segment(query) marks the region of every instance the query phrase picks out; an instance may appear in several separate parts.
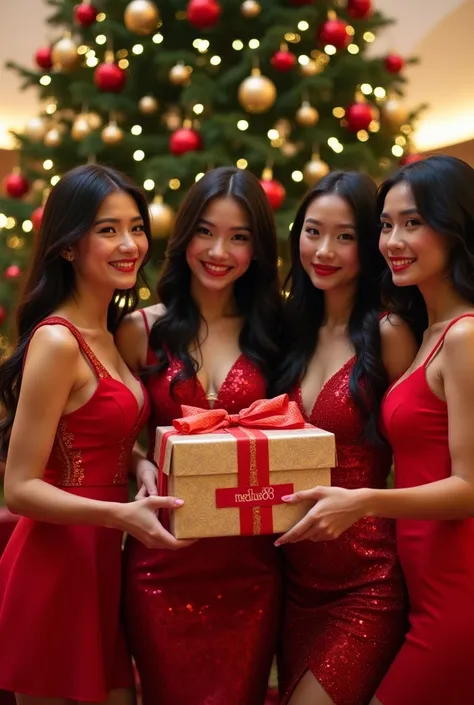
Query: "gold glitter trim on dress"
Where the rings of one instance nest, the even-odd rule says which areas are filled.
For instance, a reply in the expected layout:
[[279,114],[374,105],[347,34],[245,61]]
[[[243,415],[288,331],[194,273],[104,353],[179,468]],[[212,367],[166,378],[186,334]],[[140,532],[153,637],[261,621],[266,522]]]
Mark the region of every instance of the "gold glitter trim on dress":
[[113,476],[113,485],[119,485],[126,484],[128,479],[128,472],[127,459],[129,456],[129,452],[130,438],[124,438],[120,443],[120,447],[118,461],[118,469],[117,473]]
[[67,423],[64,419],[59,422],[55,441],[56,451],[63,468],[59,484],[62,486],[82,486],[84,479],[84,470],[82,462],[82,454],[80,450],[74,450],[72,446],[74,442],[74,434],[68,431]]

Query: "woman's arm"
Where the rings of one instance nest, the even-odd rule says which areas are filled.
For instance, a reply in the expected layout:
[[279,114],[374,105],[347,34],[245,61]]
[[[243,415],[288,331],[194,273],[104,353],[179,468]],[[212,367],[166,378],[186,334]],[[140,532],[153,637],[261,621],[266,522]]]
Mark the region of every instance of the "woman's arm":
[[380,322],[381,346],[381,352],[382,360],[391,383],[401,377],[410,366],[415,358],[418,350],[418,346],[415,338],[409,326],[398,316],[394,314],[387,314]]
[[400,518],[433,519],[462,519],[474,516],[474,435],[472,422],[474,415],[474,319],[463,319],[451,328],[446,335],[442,351],[442,369],[444,388],[448,414],[448,438],[452,472],[450,478],[413,488],[394,490],[363,490],[362,501],[365,513],[370,515]]
[[58,425],[69,397],[76,383],[80,353],[77,342],[66,328],[59,326],[44,326],[37,331],[32,338],[24,368],[20,394],[11,436],[6,467],[4,487],[7,505],[11,511],[41,521],[60,524],[91,524],[118,528],[127,531],[149,546],[176,548],[182,545],[163,528],[156,517],[156,510],[160,507],[176,508],[182,505],[182,501],[175,498],[148,497],[140,502],[125,504],[95,500],[77,496],[44,481],[43,476],[53,445]]
[[[125,317],[115,334],[115,341],[118,349],[123,359],[130,368],[137,373],[141,370],[146,367],[146,363],[148,344],[148,334],[143,315],[140,311],[135,311]],[[155,304],[142,310],[147,318],[148,328],[151,329],[156,320],[164,314],[166,308],[161,304]]]
[[362,517],[369,516],[426,520],[456,520],[474,517],[474,436],[472,425],[474,414],[474,320],[465,318],[448,331],[441,351],[444,389],[447,407],[449,428],[448,441],[451,460],[451,476],[445,479],[411,488],[387,490],[365,489],[350,490],[334,487],[318,487],[289,496],[290,504],[313,498],[317,503],[299,523],[278,540],[278,544],[308,539],[323,540],[337,537]]
[[5,473],[4,491],[7,504],[12,511],[36,519],[62,523],[93,523],[109,525],[112,521],[112,506],[101,502],[93,503],[65,492],[43,481],[43,474],[52,449],[58,425],[70,395],[76,383],[80,356],[78,344],[68,330],[60,326],[44,326],[35,333],[30,344],[24,367],[19,399],[12,430]]
[[115,334],[115,342],[122,358],[130,369],[138,374],[146,365],[146,359],[148,343],[148,337],[143,315],[140,311],[135,311],[125,317]]
[[136,478],[138,489],[135,499],[141,499],[150,496],[154,496],[158,494],[157,483],[157,467],[151,461],[147,459],[144,449],[136,442],[132,454],[130,469]]
[[[135,373],[139,373],[146,365],[148,342],[148,334],[141,311],[135,311],[124,318],[115,336],[115,340],[120,353],[125,362]],[[130,466],[130,472],[136,477],[139,489],[136,499],[157,495],[157,474],[156,467],[146,457],[146,453],[139,443],[136,443],[133,449]],[[164,313],[165,309],[163,305],[157,304],[144,309],[150,328],[157,319]]]

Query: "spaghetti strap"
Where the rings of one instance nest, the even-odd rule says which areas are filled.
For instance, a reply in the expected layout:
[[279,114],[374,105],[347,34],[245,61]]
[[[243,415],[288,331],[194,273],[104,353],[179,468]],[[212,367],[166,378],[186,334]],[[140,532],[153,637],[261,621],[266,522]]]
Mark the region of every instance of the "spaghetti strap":
[[[45,325],[61,325],[69,329],[77,341],[81,350],[90,363],[95,372],[99,378],[110,378],[111,376],[105,367],[98,359],[85,340],[80,332],[71,322],[64,318],[57,316],[50,316],[39,323],[33,330],[30,337],[30,341],[35,332],[41,327]],[[24,360],[26,359],[26,350]]]
[[146,331],[148,339],[150,336],[150,329],[148,320],[145,312],[144,309],[139,309],[139,313],[141,314],[143,318]]
[[474,313],[467,313],[459,316],[450,321],[441,335],[434,347],[421,367],[426,368],[435,355],[439,350],[444,342],[445,336],[452,326],[460,320],[467,317],[474,317]]

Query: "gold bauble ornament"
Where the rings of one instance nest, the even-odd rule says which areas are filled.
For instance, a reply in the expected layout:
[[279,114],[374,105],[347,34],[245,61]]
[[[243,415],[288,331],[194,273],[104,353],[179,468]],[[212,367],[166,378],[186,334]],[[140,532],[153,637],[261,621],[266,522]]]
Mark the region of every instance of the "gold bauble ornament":
[[82,56],[78,54],[78,48],[74,41],[69,37],[63,37],[53,46],[51,54],[54,68],[59,71],[67,73],[72,71],[78,67],[82,60]]
[[61,145],[62,141],[61,131],[56,127],[52,127],[46,134],[44,140],[44,144],[49,147],[57,147]]
[[284,142],[284,143],[281,147],[281,153],[290,158],[295,157],[298,152],[299,148],[298,144],[291,142]]
[[394,130],[398,130],[403,124],[407,122],[409,114],[408,110],[396,97],[390,97],[383,105],[381,111],[381,115],[384,123]]
[[305,64],[300,66],[300,73],[305,76],[312,76],[316,75],[322,71],[322,67],[318,65],[316,61],[312,60]]
[[241,13],[244,17],[251,18],[257,17],[261,12],[261,7],[259,3],[255,0],[244,0],[241,6]]
[[275,123],[274,127],[278,132],[280,138],[286,139],[290,135],[292,128],[290,121],[285,118],[281,118]]
[[320,159],[319,155],[315,154],[307,164],[303,167],[303,175],[305,183],[310,187],[314,186],[317,182],[329,173],[330,169],[327,163],[326,163]]
[[174,132],[182,126],[182,117],[178,114],[171,114],[166,117],[165,122],[166,126],[170,131]]
[[111,146],[119,144],[123,140],[124,134],[120,127],[114,122],[112,122],[105,126],[101,133],[101,138],[104,143]]
[[91,127],[86,114],[79,114],[76,118],[72,126],[71,133],[72,138],[76,141],[81,141],[91,133]]
[[92,112],[85,114],[85,116],[92,131],[93,130],[98,130],[102,125],[102,119],[100,115],[96,113]]
[[185,85],[189,83],[192,70],[191,67],[186,66],[182,63],[178,63],[170,69],[169,74],[169,81],[175,85]]
[[170,206],[163,202],[162,196],[157,195],[149,206],[151,227],[151,233],[153,238],[165,238],[170,235],[175,223],[175,213]]
[[35,179],[32,184],[32,189],[31,187],[32,192],[37,193],[35,194],[42,193],[47,186],[47,182],[43,179]]
[[158,9],[154,3],[147,0],[133,0],[126,7],[124,15],[124,21],[128,30],[138,35],[144,36],[152,34],[157,28],[160,18]]
[[318,62],[311,59],[307,64],[303,64],[300,68],[300,72],[302,76],[316,76],[324,71],[324,64]]
[[43,140],[48,130],[48,121],[41,117],[33,117],[26,123],[25,128],[25,134],[31,141],[35,142],[39,142]]
[[251,75],[240,84],[238,92],[238,98],[241,105],[247,112],[257,114],[265,113],[272,107],[275,101],[277,92],[275,86],[271,80],[261,74],[260,70],[256,68],[252,70]]
[[303,126],[307,127],[316,125],[319,120],[319,114],[316,108],[310,105],[309,101],[304,101],[301,106],[296,113],[295,118],[298,123]]
[[152,96],[145,96],[140,99],[138,105],[139,111],[143,114],[152,114],[158,111],[159,107],[158,100]]

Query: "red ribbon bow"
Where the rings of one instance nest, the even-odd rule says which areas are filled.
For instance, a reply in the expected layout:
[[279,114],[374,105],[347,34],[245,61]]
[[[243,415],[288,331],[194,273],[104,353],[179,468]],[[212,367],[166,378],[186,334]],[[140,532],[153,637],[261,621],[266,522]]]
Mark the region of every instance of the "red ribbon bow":
[[286,393],[272,399],[257,400],[248,407],[237,414],[230,414],[223,409],[215,409],[205,410],[191,406],[182,405],[183,418],[173,420],[173,425],[177,432],[185,435],[189,434],[210,433],[233,426],[240,426],[265,430],[278,429],[295,429],[304,428],[305,422],[296,402],[290,401]]

